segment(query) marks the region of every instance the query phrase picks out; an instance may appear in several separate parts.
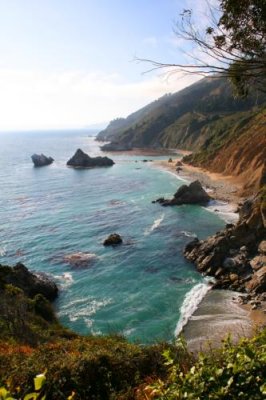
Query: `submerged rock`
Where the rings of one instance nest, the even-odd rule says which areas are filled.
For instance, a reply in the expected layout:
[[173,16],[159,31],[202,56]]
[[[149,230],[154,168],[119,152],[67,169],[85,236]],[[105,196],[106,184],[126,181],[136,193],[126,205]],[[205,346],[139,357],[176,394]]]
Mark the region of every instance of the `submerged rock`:
[[160,203],[164,206],[167,206],[187,204],[194,204],[205,205],[209,202],[211,198],[202,187],[201,183],[199,181],[195,181],[188,185],[182,185],[177,191],[174,195],[173,199],[169,200],[166,200],[161,198],[156,201]]
[[52,164],[54,160],[52,157],[48,157],[43,154],[37,155],[39,154],[33,154],[31,157],[31,158],[33,162],[35,167],[40,167]]
[[28,270],[22,263],[18,263],[13,267],[4,266],[0,265],[0,289],[2,284],[11,284],[23,290],[26,295],[32,298],[37,294],[41,294],[49,300],[53,300],[57,297],[58,293],[58,288],[54,281],[50,277],[43,273],[33,273]]
[[120,244],[123,242],[122,238],[119,234],[113,233],[115,234],[111,234],[108,236],[109,237],[105,239],[103,243],[104,246],[108,246],[112,245],[112,246]]
[[80,268],[78,267],[84,268],[89,266],[95,261],[97,257],[95,254],[91,253],[76,252],[78,253],[74,253],[64,256],[63,260],[72,266],[76,267]]
[[100,157],[100,156],[92,158],[88,154],[84,153],[81,149],[78,149],[74,155],[73,157],[68,160],[67,165],[72,167],[79,168],[86,168],[101,167],[105,167],[114,165],[114,161],[111,159],[107,157]]

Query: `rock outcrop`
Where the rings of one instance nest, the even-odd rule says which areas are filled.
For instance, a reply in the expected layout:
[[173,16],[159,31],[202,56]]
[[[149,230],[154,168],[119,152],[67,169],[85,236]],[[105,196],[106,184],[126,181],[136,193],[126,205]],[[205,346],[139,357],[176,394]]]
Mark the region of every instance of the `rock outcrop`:
[[99,156],[94,158],[85,153],[80,149],[78,149],[74,155],[73,157],[68,160],[67,165],[72,167],[79,168],[87,168],[102,167],[106,167],[114,165],[114,161],[111,159],[107,157],[101,157]]
[[42,294],[47,299],[51,301],[55,299],[58,295],[58,288],[54,281],[45,274],[41,273],[33,273],[28,270],[22,263],[18,263],[13,267],[11,267],[0,265],[0,287],[7,284],[11,284],[23,290],[26,295],[32,298],[38,294]]
[[188,185],[182,185],[177,191],[174,195],[173,199],[169,200],[162,198],[157,199],[156,202],[158,202],[164,206],[180,205],[185,204],[192,204],[205,205],[209,202],[211,198],[206,192],[199,181],[195,181]]
[[204,240],[195,239],[186,246],[184,250],[184,254],[187,259],[195,263],[199,271],[207,275],[214,276],[217,280],[215,287],[219,288],[230,289],[251,294],[253,297],[260,293],[265,292],[266,286],[266,259],[265,248],[266,226],[263,218],[264,206],[262,191],[251,200],[246,201],[240,210],[240,219],[236,225],[228,224],[225,229]]
[[39,154],[33,154],[31,157],[31,158],[33,162],[35,167],[40,167],[49,165],[53,163],[54,159],[52,157],[48,157],[43,154],[37,155]]
[[114,246],[122,243],[123,242],[122,238],[119,234],[113,233],[115,234],[111,234],[108,236],[109,237],[105,239],[103,243],[104,246]]

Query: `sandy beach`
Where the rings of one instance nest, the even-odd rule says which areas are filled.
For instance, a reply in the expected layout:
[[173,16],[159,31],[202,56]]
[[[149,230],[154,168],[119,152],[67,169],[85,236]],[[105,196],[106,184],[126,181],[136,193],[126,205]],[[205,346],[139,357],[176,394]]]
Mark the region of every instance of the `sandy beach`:
[[[190,182],[190,181],[199,180],[203,186],[214,199],[224,201],[236,205],[244,199],[238,194],[241,190],[241,185],[235,177],[229,176],[225,176],[221,174],[211,172],[205,169],[200,168],[196,167],[183,163],[179,171],[175,170],[177,169],[176,163],[180,161],[182,157],[178,157],[176,158],[172,158],[172,163],[166,160],[162,161],[155,161],[154,164],[156,167],[165,169]],[[184,154],[180,150],[180,154],[184,155],[188,153],[187,152]]]
[[226,290],[211,290],[205,297],[184,328],[183,333],[190,351],[195,352],[206,350],[211,348],[220,347],[224,338],[230,334],[232,342],[235,343],[242,337],[251,337],[255,334],[256,330],[266,325],[266,315],[262,309],[258,310],[252,310],[250,305],[241,305],[238,299],[242,295],[238,293]]
[[[221,345],[221,341],[226,335],[230,334],[234,343],[242,337],[250,337],[259,329],[266,326],[266,302],[263,303],[261,309],[252,309],[252,304],[242,304],[239,300],[242,294],[229,291],[219,290],[211,290],[199,305],[197,309],[190,318],[184,328],[183,333],[187,341],[189,350],[194,352],[200,351],[207,347],[216,347]],[[203,186],[214,200],[226,202],[235,213],[238,208],[238,204],[244,200],[239,194],[241,190],[241,183],[237,182],[237,178],[230,176],[225,176],[221,174],[213,173],[204,169],[191,166],[182,162],[181,170],[177,171],[177,164],[181,159],[183,154],[180,151],[181,157],[172,158],[172,162],[166,161],[154,161],[154,166],[168,171],[189,182],[199,180]]]

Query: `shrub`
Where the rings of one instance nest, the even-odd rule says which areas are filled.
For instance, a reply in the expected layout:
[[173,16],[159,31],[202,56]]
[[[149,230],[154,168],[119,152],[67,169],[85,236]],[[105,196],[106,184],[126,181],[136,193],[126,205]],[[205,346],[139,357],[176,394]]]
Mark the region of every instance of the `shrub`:
[[184,373],[181,369],[179,364],[175,363],[169,352],[165,353],[166,363],[168,367],[168,378],[164,381],[158,380],[152,385],[146,386],[144,390],[146,400],[153,399],[182,400],[180,399],[207,400],[219,400],[223,399],[228,400],[260,400],[266,396],[266,330],[265,330],[252,339],[242,339],[237,346],[232,345],[230,338],[225,341],[223,346],[219,351],[214,351],[210,354],[201,354],[188,372]]

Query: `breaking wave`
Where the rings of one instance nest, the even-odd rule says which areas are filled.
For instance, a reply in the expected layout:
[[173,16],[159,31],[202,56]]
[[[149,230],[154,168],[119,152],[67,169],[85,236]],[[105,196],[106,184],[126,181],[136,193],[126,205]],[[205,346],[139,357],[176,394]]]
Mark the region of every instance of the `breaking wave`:
[[201,302],[205,296],[209,291],[211,287],[210,283],[212,282],[211,278],[205,278],[204,282],[198,284],[193,287],[186,295],[182,305],[180,309],[180,317],[175,330],[175,336],[178,336],[181,332],[183,328],[187,323],[189,319],[196,310]]
[[159,227],[161,223],[164,219],[164,213],[157,219],[156,219],[151,227],[146,229],[144,233],[145,236],[149,235],[151,233],[157,228]]

